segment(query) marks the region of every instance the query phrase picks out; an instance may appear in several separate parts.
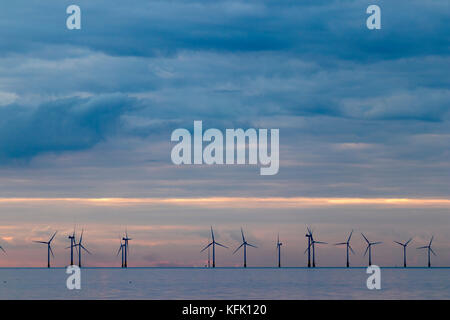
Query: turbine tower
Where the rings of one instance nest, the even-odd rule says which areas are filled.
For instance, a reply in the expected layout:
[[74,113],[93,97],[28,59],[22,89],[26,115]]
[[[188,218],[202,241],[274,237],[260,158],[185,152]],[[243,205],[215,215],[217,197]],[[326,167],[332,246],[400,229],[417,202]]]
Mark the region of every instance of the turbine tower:
[[51,254],[53,258],[54,256],[51,246],[51,243],[55,236],[57,232],[57,230],[49,240],[48,242],[42,241],[32,241],[36,243],[46,244],[48,249],[48,263],[47,267],[50,268],[50,254]]
[[121,239],[124,241],[124,249],[123,247],[124,253],[124,268],[126,268],[128,267],[128,263],[127,260],[129,252],[128,245],[129,245],[128,241],[133,239],[128,237],[128,234],[126,230],[125,235],[126,236]]
[[351,246],[350,247],[350,242],[353,232],[353,230],[352,230],[346,242],[337,243],[334,245],[346,245],[346,267],[349,268],[349,250],[354,254],[355,254]]
[[[211,256],[210,251],[211,248],[209,246],[208,251],[208,263],[207,265],[209,269],[211,266],[211,258],[210,260]],[[210,242],[210,238],[208,236],[208,243]]]
[[75,229],[74,228],[73,234],[68,236],[68,239],[70,239],[70,247],[65,248],[67,249],[70,248],[70,265],[74,265],[74,258],[73,251],[74,247],[76,248],[75,231]]
[[243,240],[242,244],[232,253],[235,254],[242,246],[244,249],[244,263],[243,265],[245,269],[247,266],[246,260],[246,256],[247,246],[248,246],[252,247],[257,248],[257,247],[247,242],[244,236],[244,234],[242,229],[241,227],[242,242]]
[[403,263],[404,261],[403,265],[405,269],[407,267],[406,250],[407,245],[412,241],[412,238],[411,238],[405,243],[400,243],[402,242],[394,241],[394,242],[402,246],[403,248]]
[[120,239],[120,245],[119,249],[117,253],[117,257],[119,254],[120,253],[122,253],[121,258],[121,268],[124,268],[124,244],[122,243],[122,239]]
[[211,225],[211,234],[212,242],[210,242],[207,246],[203,248],[200,252],[202,252],[207,249],[212,245],[212,256],[213,262],[212,267],[215,268],[215,245],[217,245],[228,249],[229,248],[215,241],[214,233]]
[[373,265],[372,264],[371,255],[371,251],[372,245],[375,245],[383,243],[381,242],[371,242],[361,233],[363,237],[367,243],[368,244],[364,254],[364,257],[367,253],[368,250],[369,254],[369,266]]
[[308,267],[310,267],[310,248],[312,248],[312,267],[314,267],[316,266],[315,259],[315,244],[326,244],[328,243],[314,240],[312,232],[308,227],[308,235],[307,233],[308,241],[308,247],[305,251],[305,253],[308,252]]
[[305,249],[305,253],[308,252],[308,268],[312,267],[311,266],[311,254],[310,249],[311,245],[312,233],[309,227],[307,227],[307,234],[306,232],[305,237],[307,237],[308,241],[308,245],[306,251]]
[[88,254],[92,254],[83,246],[82,242],[84,230],[83,229],[79,240],[79,242],[74,246],[78,247],[78,265],[81,269],[82,264],[81,263],[82,250],[85,250]]
[[281,248],[282,244],[279,239],[279,235],[278,233],[277,239],[277,243],[278,259],[278,267],[281,268]]
[[434,236],[432,236],[432,237],[428,245],[428,246],[419,247],[416,249],[427,249],[428,251],[428,267],[431,267],[431,258],[430,251],[434,255],[436,256],[435,252],[433,251],[431,247],[433,239],[434,239]]

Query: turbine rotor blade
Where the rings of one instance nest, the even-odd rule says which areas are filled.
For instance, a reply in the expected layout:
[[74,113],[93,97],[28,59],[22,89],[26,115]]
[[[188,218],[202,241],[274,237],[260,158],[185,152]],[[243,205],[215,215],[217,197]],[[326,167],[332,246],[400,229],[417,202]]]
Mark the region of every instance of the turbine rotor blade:
[[212,242],[210,243],[199,252],[202,252],[211,246],[213,243]]
[[396,243],[403,246],[405,245],[397,241],[393,241]]
[[48,242],[50,243],[54,238],[58,231],[56,231],[53,235]]
[[214,243],[217,245],[228,249],[228,247],[224,245],[217,242]]
[[247,243],[247,245],[251,247],[258,248],[257,246]]
[[245,244],[243,243],[232,253],[234,254]]
[[84,231],[83,228],[80,236],[79,243],[80,245],[82,242],[82,240]]
[[49,249],[51,253],[52,257],[54,257],[53,251],[50,245],[49,248]]
[[411,242],[413,238],[411,238],[405,243],[405,247],[406,246]]
[[2,250],[6,255],[6,252],[2,246],[0,246],[0,250]]
[[371,245],[368,245],[365,251],[364,256],[366,256],[368,250],[370,246]]
[[431,246],[432,242],[434,238],[434,237],[433,235],[430,241],[429,246]]
[[346,242],[342,242],[340,243],[336,243],[333,245],[344,245],[348,243]]
[[435,252],[433,251],[431,247],[429,248],[430,250],[433,254],[433,255],[437,256]]
[[350,242],[351,236],[352,238],[353,231],[354,230],[352,230],[348,238],[347,242]]
[[355,253],[350,245],[349,244],[349,248],[354,255]]
[[429,247],[427,246],[423,246],[421,247],[417,247],[417,249],[424,249]]
[[82,245],[80,245],[82,249],[84,249],[87,253],[91,255],[91,252]]
[[370,243],[368,239],[365,237],[363,233],[361,233],[361,234],[368,244]]

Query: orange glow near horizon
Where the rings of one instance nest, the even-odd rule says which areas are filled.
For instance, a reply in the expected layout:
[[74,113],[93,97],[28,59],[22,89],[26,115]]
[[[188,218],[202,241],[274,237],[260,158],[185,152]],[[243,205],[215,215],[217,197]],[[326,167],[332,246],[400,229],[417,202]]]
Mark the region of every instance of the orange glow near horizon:
[[428,198],[333,198],[283,197],[210,197],[206,198],[0,198],[0,205],[5,204],[38,203],[64,203],[62,202],[77,203],[83,205],[108,206],[158,205],[190,206],[195,207],[238,208],[284,208],[319,207],[365,205],[376,205],[402,207],[450,207],[450,199]]

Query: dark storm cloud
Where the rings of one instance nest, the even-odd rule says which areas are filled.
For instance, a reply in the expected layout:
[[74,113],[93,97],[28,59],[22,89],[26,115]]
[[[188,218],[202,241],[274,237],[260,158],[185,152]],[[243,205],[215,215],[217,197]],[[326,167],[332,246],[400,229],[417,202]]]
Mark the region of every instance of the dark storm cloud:
[[232,52],[289,51],[325,62],[332,57],[356,61],[392,59],[403,57],[448,53],[448,25],[446,21],[447,1],[424,2],[420,1],[377,1],[382,8],[383,29],[375,34],[365,29],[366,9],[371,1],[150,1],[138,0],[126,2],[116,0],[90,1],[81,0],[76,3],[82,7],[83,20],[82,31],[69,33],[65,28],[65,8],[72,2],[64,1],[19,1],[2,3],[0,13],[0,34],[9,41],[0,44],[2,54],[11,54],[19,52],[33,52],[43,46],[54,45],[68,45],[85,47],[111,55],[128,56],[150,56],[172,55],[182,50]]
[[131,99],[119,94],[112,94],[83,99],[79,98],[63,99],[47,102],[34,108],[11,105],[0,108],[0,162],[6,162],[11,159],[28,159],[41,153],[48,152],[58,152],[88,149],[106,138],[108,134],[113,134],[120,126],[120,118],[127,111],[136,107],[135,102]]

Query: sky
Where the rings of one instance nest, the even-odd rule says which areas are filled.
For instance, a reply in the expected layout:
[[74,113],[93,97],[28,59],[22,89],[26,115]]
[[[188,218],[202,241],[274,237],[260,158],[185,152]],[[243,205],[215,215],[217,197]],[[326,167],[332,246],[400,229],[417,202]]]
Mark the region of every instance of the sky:
[[[450,266],[450,148],[449,5],[447,0],[421,1],[342,0],[338,1],[194,1],[102,0],[50,1],[21,0],[0,3],[0,200],[0,244],[8,253],[0,256],[0,266],[46,266],[46,248],[31,241],[46,240],[58,229],[54,244],[55,266],[67,266],[69,256],[67,236],[76,228],[78,236],[83,228],[85,245],[93,254],[84,256],[88,266],[120,266],[119,239],[126,229],[130,235],[130,266],[205,266],[207,255],[199,251],[208,243],[209,229],[212,224],[218,240],[231,248],[217,250],[217,265],[241,266],[242,253],[231,254],[240,243],[241,226],[250,242],[259,247],[248,252],[249,266],[271,266],[276,264],[276,239],[278,232],[283,243],[283,265],[305,266],[306,226],[313,227],[316,239],[330,243],[317,249],[318,264],[324,266],[345,265],[345,250],[332,244],[344,241],[353,228],[352,246],[357,254],[350,258],[355,265],[367,264],[361,231],[372,241],[384,241],[374,249],[374,262],[383,265],[401,265],[401,248],[393,242],[413,239],[407,255],[410,265],[426,265],[426,252],[417,250],[435,236],[433,265]],[[171,132],[179,127],[192,131],[195,119],[203,121],[203,128],[276,128],[280,130],[280,171],[274,176],[261,176],[256,165],[174,165],[171,161]],[[82,8],[82,30],[66,29],[66,7],[75,3]],[[381,30],[366,29],[366,8],[373,3],[381,6]]]

